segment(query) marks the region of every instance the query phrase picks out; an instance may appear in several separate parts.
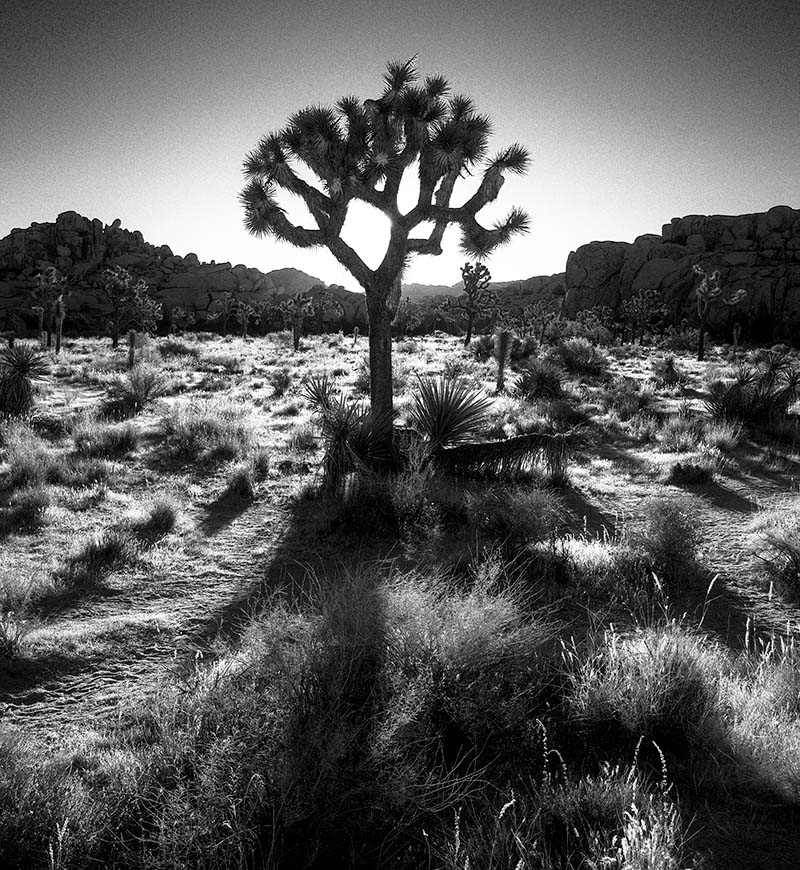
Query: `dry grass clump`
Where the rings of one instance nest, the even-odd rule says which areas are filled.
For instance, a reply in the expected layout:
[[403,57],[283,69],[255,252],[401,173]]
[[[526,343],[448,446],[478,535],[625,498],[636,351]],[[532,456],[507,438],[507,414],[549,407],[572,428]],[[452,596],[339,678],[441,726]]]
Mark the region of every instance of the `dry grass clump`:
[[74,428],[72,434],[76,451],[79,455],[87,457],[115,457],[124,456],[137,449],[139,442],[139,435],[135,425],[130,421],[114,424],[104,424],[96,420],[86,420]]
[[759,516],[754,529],[754,551],[762,564],[767,576],[785,596],[796,600],[800,598],[800,507],[784,507]]
[[607,373],[609,365],[608,357],[605,353],[587,339],[583,337],[575,337],[559,341],[554,347],[549,350],[545,358],[559,364],[569,373],[582,375],[599,376]]
[[665,419],[662,426],[659,438],[662,450],[666,452],[689,452],[697,450],[703,439],[704,431],[704,420],[693,413],[688,405],[684,404],[677,413]]
[[113,571],[135,562],[140,551],[134,538],[126,529],[109,529],[103,532],[93,535],[83,542],[67,559],[59,574],[60,582],[69,589],[79,589],[95,586]]
[[628,421],[635,416],[646,413],[651,407],[654,397],[652,389],[642,385],[632,377],[615,377],[601,389],[599,397],[606,410],[615,412],[620,420]]
[[685,387],[688,382],[688,374],[679,367],[674,355],[668,354],[653,360],[651,365],[653,374],[653,379],[658,387]]
[[3,429],[1,437],[8,469],[0,484],[7,489],[16,489],[30,485],[47,483],[81,487],[107,479],[111,476],[112,469],[104,460],[93,457],[75,460],[36,435],[28,425],[17,423]]
[[244,364],[242,360],[239,356],[228,353],[202,353],[199,357],[196,367],[198,371],[202,372],[231,375],[244,372]]
[[717,658],[702,637],[694,636],[676,622],[660,626],[640,627],[629,632],[607,631],[588,655],[574,657],[570,701],[572,713],[587,732],[604,741],[623,739],[631,747],[642,737],[656,742],[661,749],[683,758],[693,755],[700,761],[700,753],[719,748],[723,741],[720,717],[723,700],[719,692],[719,671]]
[[8,507],[0,512],[0,530],[30,531],[40,528],[45,522],[45,516],[51,502],[50,495],[46,487],[39,483],[34,483],[18,490],[13,494]]
[[160,423],[167,451],[173,457],[187,461],[196,461],[202,459],[217,461],[239,458],[252,448],[254,436],[252,425],[247,408],[231,401],[213,400],[177,402],[162,415]]

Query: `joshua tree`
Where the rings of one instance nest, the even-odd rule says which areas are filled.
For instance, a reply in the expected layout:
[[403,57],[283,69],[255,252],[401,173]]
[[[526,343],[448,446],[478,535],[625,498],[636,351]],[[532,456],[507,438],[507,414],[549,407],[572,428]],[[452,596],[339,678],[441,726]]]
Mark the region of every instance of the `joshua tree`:
[[[477,190],[459,207],[451,204],[455,182],[485,160],[491,123],[466,96],[451,96],[448,82],[440,75],[429,76],[420,82],[415,59],[388,64],[380,97],[364,101],[352,96],[341,98],[334,107],[310,106],[291,116],[285,129],[266,135],[243,162],[247,183],[241,195],[247,230],[257,236],[271,235],[302,248],[326,247],[365,289],[369,326],[370,392],[373,411],[379,414],[392,414],[391,322],[399,304],[402,273],[415,254],[441,254],[444,231],[453,223],[461,226],[463,252],[482,259],[501,244],[530,227],[527,215],[517,208],[488,230],[475,217],[482,207],[498,198],[506,172],[524,173],[530,160],[524,147],[512,144],[487,161]],[[373,271],[340,235],[352,201],[365,202],[387,216],[391,223],[390,240],[380,265]],[[301,198],[317,226],[311,229],[291,223],[276,197],[280,189]],[[404,214],[399,210],[398,194],[405,172],[415,165],[420,183],[415,205]],[[301,167],[317,176],[319,186],[308,183],[297,170]],[[416,237],[413,232],[424,223],[433,225],[428,237]]]
[[314,313],[314,300],[301,292],[280,303],[278,307],[283,316],[285,325],[291,328],[293,339],[293,350],[298,351],[303,327],[306,318]]
[[404,336],[411,331],[419,327],[423,318],[423,310],[421,305],[411,302],[408,298],[398,306],[393,322],[393,325],[398,336]]
[[228,324],[231,318],[236,316],[239,301],[230,291],[226,291],[223,295],[214,300],[212,304],[213,309],[209,315],[209,319],[222,319],[222,329],[223,335],[227,333]]
[[701,283],[696,289],[696,301],[698,317],[700,321],[698,344],[698,361],[704,361],[704,342],[709,323],[711,311],[716,302],[720,301],[727,305],[734,307],[740,304],[746,296],[746,291],[742,288],[728,298],[723,297],[720,281],[721,275],[719,269],[709,274],[700,266],[696,264],[692,267],[695,273],[701,276]]
[[640,345],[646,329],[655,327],[658,323],[663,321],[667,314],[667,308],[664,303],[662,294],[655,288],[649,289],[640,289],[638,293],[623,303],[622,312],[626,322],[630,323],[632,332],[631,343],[635,343],[638,334]]
[[33,290],[32,295],[35,305],[31,308],[38,314],[38,309],[43,309],[40,318],[40,326],[43,320],[46,334],[46,345],[48,349],[52,347],[54,334],[56,341],[56,354],[60,351],[63,322],[66,312],[63,298],[68,292],[66,286],[66,278],[54,267],[49,267],[44,272],[37,276],[37,287]]
[[118,347],[120,336],[123,331],[133,329],[150,333],[155,331],[161,315],[162,305],[149,296],[149,287],[143,279],[138,279],[122,266],[117,265],[102,272],[102,290],[106,300],[111,306],[109,325],[113,348]]
[[464,344],[468,346],[471,340],[474,320],[478,316],[488,315],[496,311],[499,303],[497,294],[488,288],[491,277],[489,269],[481,263],[473,265],[467,261],[461,268],[462,277],[464,284],[464,294],[455,299],[448,297],[444,304],[445,309],[454,309],[460,313],[466,318],[467,326]]

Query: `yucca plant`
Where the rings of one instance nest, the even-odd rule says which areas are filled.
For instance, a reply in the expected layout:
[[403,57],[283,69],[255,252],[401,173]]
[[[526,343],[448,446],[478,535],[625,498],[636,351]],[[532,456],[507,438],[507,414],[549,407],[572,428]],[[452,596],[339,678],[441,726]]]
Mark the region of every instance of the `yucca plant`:
[[11,347],[0,349],[0,416],[19,417],[29,412],[34,404],[33,383],[49,374],[49,368],[46,355],[34,343],[20,342]]
[[442,378],[419,378],[418,390],[414,396],[410,420],[412,427],[427,438],[431,449],[434,453],[446,447],[465,443],[475,438],[485,425],[488,411],[491,406],[491,399],[484,395],[467,380],[460,378],[449,380]]
[[744,364],[740,365],[732,382],[718,381],[711,384],[705,406],[711,417],[716,420],[738,421],[745,424],[765,425],[787,415],[790,406],[800,397],[800,368],[792,366],[790,360],[776,356],[768,358],[763,369]]
[[532,359],[524,368],[514,386],[513,395],[530,400],[542,398],[551,399],[560,398],[564,390],[563,382],[564,378],[563,370],[552,362],[546,360]]
[[303,385],[302,394],[312,408],[314,421],[319,428],[325,447],[323,462],[323,490],[336,491],[348,474],[361,468],[387,463],[391,459],[390,438],[393,423],[391,414],[372,411],[367,404],[344,397],[327,375],[309,378]]

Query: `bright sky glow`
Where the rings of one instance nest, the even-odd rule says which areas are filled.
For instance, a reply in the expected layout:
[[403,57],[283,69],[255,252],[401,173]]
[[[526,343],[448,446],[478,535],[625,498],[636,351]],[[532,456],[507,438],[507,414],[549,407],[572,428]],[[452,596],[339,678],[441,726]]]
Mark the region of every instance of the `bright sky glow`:
[[[240,0],[217,4],[148,0],[125,4],[96,0],[33,1],[5,11],[0,29],[0,56],[7,62],[0,83],[0,235],[70,209],[142,232],[147,240],[208,260],[240,262],[265,270],[294,266],[327,281],[356,289],[355,281],[326,251],[308,252],[246,235],[238,202],[242,159],[264,133],[281,128],[291,113],[309,104],[329,104],[346,94],[377,98],[386,60],[418,54],[422,73],[444,72],[456,92],[466,93],[494,122],[491,152],[519,140],[534,158],[528,176],[508,178],[497,203],[480,214],[487,224],[518,204],[531,214],[534,231],[495,253],[487,262],[495,280],[506,280],[562,271],[569,251],[593,239],[631,240],[676,216],[694,213],[741,213],[800,203],[800,79],[796,53],[800,3],[685,0],[574,0],[570,4],[519,0],[501,5],[444,0],[437,2],[271,2]],[[385,219],[364,205],[349,218],[345,233],[371,267],[380,262],[388,230]],[[460,279],[457,229],[447,233],[443,256],[416,258],[405,280],[449,285]],[[478,179],[466,179],[453,199],[466,198]]]

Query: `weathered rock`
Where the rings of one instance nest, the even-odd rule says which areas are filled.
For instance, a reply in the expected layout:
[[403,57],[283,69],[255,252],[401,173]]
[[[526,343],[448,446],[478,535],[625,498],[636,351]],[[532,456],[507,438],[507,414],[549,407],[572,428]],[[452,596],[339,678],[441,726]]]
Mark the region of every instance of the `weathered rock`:
[[177,257],[167,245],[155,246],[145,241],[141,232],[123,229],[120,218],[106,226],[98,219],[90,220],[71,210],[60,214],[54,223],[34,223],[27,229],[15,229],[0,241],[0,330],[26,321],[33,325],[30,292],[35,286],[38,273],[53,265],[66,275],[70,291],[68,324],[102,325],[109,311],[100,291],[103,270],[119,264],[147,282],[167,310],[178,306],[202,318],[214,301],[227,291],[243,293],[255,305],[281,295],[290,295],[323,283],[292,268],[266,273],[240,264],[233,268],[230,263],[201,263],[195,253]]
[[[708,271],[720,269],[724,294],[743,287],[749,293],[743,309],[759,327],[763,337],[791,337],[800,331],[800,228],[800,211],[779,204],[766,212],[736,216],[718,215],[691,215],[674,219],[663,226],[661,235],[640,236],[633,243],[615,242],[590,242],[570,254],[567,262],[565,308],[567,314],[598,305],[606,305],[614,309],[641,289],[659,289],[676,317],[693,317],[694,291],[700,280],[691,267],[696,264]],[[721,322],[730,312],[723,306],[717,306],[717,319]]]

